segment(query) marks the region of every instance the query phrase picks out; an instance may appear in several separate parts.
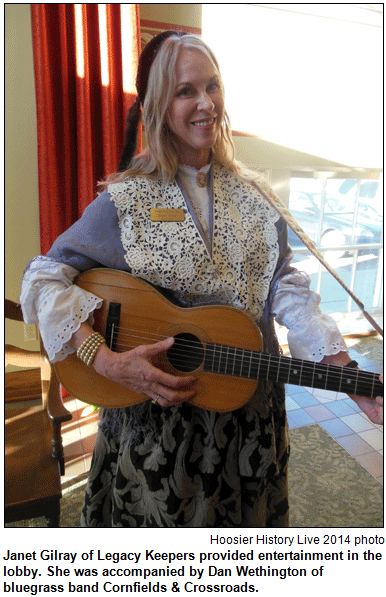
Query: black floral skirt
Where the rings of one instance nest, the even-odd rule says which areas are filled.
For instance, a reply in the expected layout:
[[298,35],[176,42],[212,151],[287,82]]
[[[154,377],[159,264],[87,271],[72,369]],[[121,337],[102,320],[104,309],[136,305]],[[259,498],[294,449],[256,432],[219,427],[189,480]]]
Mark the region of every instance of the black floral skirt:
[[288,527],[288,505],[287,472],[289,449],[283,387],[275,385],[259,391],[247,405],[236,411],[228,413],[209,412],[188,404],[164,409],[147,401],[146,406],[149,423],[140,434],[133,432],[133,408],[112,411],[105,410],[96,440],[81,521],[83,527]]

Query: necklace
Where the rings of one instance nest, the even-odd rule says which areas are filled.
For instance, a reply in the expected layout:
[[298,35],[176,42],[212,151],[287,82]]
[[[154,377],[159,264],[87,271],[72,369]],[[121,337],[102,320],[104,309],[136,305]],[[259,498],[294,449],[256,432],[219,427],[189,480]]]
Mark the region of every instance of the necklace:
[[203,188],[207,186],[208,181],[208,177],[207,174],[201,171],[197,173],[196,180],[199,187]]

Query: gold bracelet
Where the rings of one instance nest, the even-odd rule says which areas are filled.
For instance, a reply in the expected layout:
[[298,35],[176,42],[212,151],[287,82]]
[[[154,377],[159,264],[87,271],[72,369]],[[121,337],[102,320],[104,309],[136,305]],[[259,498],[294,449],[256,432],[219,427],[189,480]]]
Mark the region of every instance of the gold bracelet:
[[77,351],[77,357],[81,359],[89,367],[93,362],[96,354],[99,348],[105,341],[102,335],[97,332],[93,332],[81,345]]

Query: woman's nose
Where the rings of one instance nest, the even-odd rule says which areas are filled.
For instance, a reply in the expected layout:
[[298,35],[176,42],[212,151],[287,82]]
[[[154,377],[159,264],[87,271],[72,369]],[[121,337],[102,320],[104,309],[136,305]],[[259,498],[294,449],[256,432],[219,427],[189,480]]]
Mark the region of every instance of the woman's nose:
[[214,104],[209,94],[205,91],[200,94],[199,99],[198,105],[199,109],[210,111],[214,108]]

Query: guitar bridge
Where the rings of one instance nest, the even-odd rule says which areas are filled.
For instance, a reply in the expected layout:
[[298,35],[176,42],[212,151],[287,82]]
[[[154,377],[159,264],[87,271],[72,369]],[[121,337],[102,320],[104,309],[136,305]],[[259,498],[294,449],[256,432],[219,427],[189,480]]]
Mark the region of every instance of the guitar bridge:
[[120,320],[120,316],[121,304],[112,302],[109,306],[107,319],[106,326],[106,330],[105,337],[106,343],[110,350],[115,351],[117,340],[118,327]]

